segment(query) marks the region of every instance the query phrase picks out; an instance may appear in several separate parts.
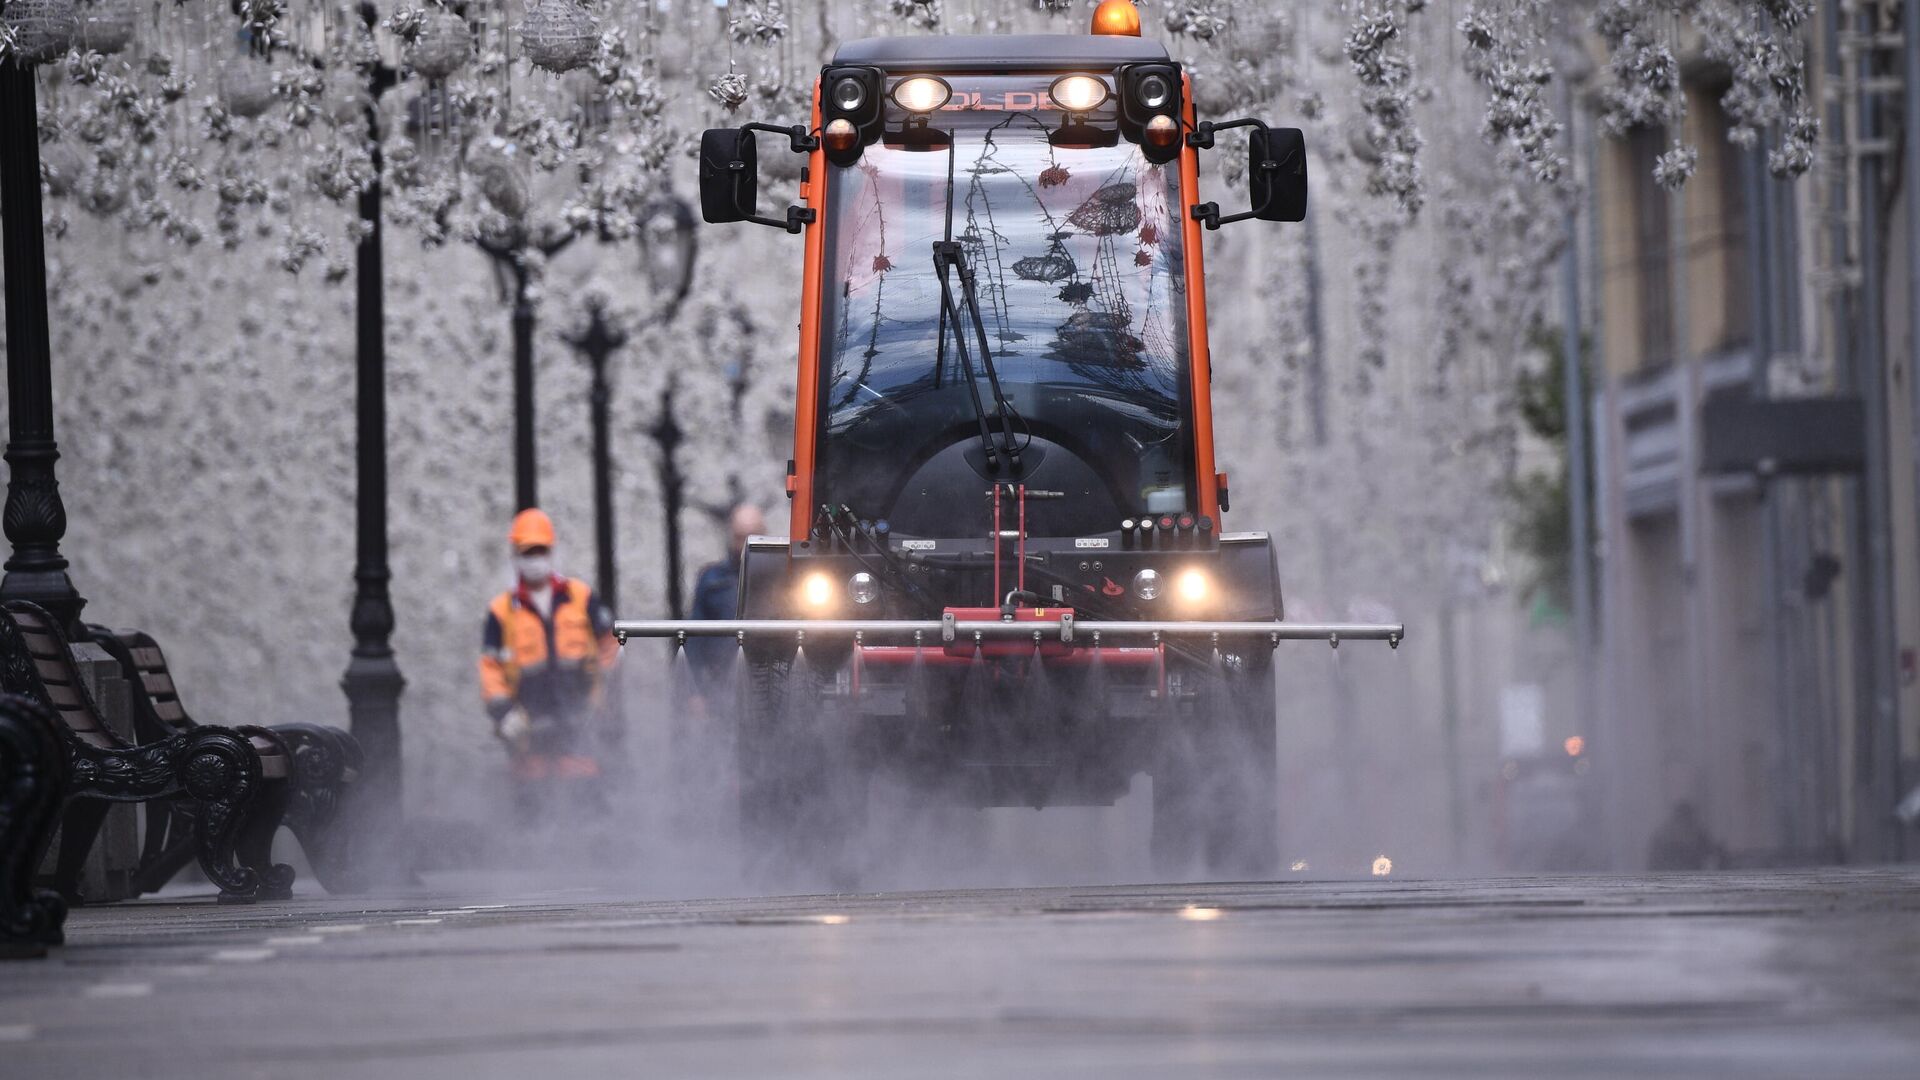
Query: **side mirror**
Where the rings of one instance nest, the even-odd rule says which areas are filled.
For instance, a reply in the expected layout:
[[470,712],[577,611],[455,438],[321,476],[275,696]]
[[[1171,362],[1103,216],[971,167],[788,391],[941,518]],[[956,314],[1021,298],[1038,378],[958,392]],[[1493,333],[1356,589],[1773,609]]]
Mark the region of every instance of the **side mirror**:
[[1305,220],[1308,203],[1308,172],[1304,133],[1296,128],[1269,129],[1264,127],[1255,129],[1249,141],[1248,178],[1253,216],[1261,220],[1287,222],[1300,222]]
[[731,223],[750,219],[757,213],[757,145],[752,132],[746,129],[723,128],[704,130],[701,141],[698,176],[702,217],[706,223]]
[[1187,137],[1189,145],[1199,149],[1212,149],[1217,131],[1242,127],[1252,128],[1248,150],[1248,179],[1251,208],[1246,212],[1222,216],[1216,202],[1192,204],[1189,213],[1211,231],[1222,225],[1248,219],[1293,222],[1304,221],[1308,203],[1308,172],[1303,131],[1292,128],[1270,129],[1259,119],[1247,118],[1218,124],[1202,120]]
[[795,234],[814,220],[814,212],[810,207],[788,206],[784,220],[757,216],[757,146],[754,131],[767,131],[787,137],[792,152],[807,153],[815,149],[819,142],[802,127],[783,128],[751,122],[739,128],[709,129],[703,132],[699,164],[699,183],[702,218],[709,223],[749,222],[780,228]]

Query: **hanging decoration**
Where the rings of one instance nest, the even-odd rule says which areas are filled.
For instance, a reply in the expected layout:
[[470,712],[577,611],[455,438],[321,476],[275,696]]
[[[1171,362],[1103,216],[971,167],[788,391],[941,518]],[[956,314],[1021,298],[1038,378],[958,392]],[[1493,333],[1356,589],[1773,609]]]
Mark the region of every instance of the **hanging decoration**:
[[1482,123],[1482,137],[1490,144],[1517,153],[1536,182],[1548,185],[1560,184],[1568,165],[1558,146],[1563,128],[1546,102],[1546,93],[1555,80],[1555,68],[1547,58],[1528,55],[1528,49],[1541,45],[1540,22],[1546,17],[1545,0],[1527,0],[1502,10],[1470,5],[1456,27],[1464,40],[1463,67],[1488,90],[1488,104]]
[[1232,22],[1229,6],[1221,0],[1175,0],[1168,6],[1164,19],[1164,24],[1168,32],[1210,44],[1226,36]]
[[745,75],[737,72],[729,72],[718,77],[710,84],[707,91],[709,95],[729,112],[733,112],[746,101],[748,94],[748,81]]
[[1369,163],[1368,190],[1373,195],[1393,198],[1404,216],[1410,220],[1417,216],[1425,201],[1425,184],[1419,157],[1424,141],[1414,121],[1414,64],[1405,42],[1406,16],[1424,9],[1427,0],[1363,0],[1344,44],[1344,53],[1360,86],[1360,107],[1366,119],[1365,136],[1375,155]]
[[0,37],[0,61],[15,61],[27,64],[44,64],[65,54],[80,34],[81,26],[74,0],[7,0],[3,12],[4,37]]
[[[1732,126],[1728,137],[1738,146],[1754,147],[1769,129],[1779,130],[1779,141],[1768,153],[1769,170],[1782,180],[1803,175],[1814,165],[1819,126],[1806,92],[1808,74],[1802,29],[1814,10],[1810,0],[1603,0],[1590,21],[1607,52],[1607,82],[1600,88],[1601,128],[1612,137],[1643,127],[1678,128],[1685,113],[1679,60],[1666,37],[1681,19],[1698,34],[1700,56],[1728,69],[1732,80],[1719,100]],[[1664,187],[1678,187],[1691,176],[1697,151],[1677,137],[1671,149],[1656,161],[1656,178]]]
[[779,0],[741,0],[739,7],[740,13],[729,20],[729,30],[734,41],[762,46],[773,46],[786,36],[788,29],[784,4]]
[[473,36],[465,18],[448,11],[437,11],[425,15],[418,25],[418,31],[409,39],[404,59],[410,68],[429,79],[444,79],[463,67],[471,58],[473,50]]
[[592,59],[598,44],[598,28],[596,20],[579,4],[571,0],[536,0],[516,28],[526,57],[534,66],[552,73],[564,73],[585,65]]
[[1067,216],[1068,223],[1090,234],[1101,237],[1132,233],[1140,226],[1141,216],[1136,197],[1136,185],[1126,182],[1113,182],[1097,190]]
[[265,113],[276,101],[276,90],[272,68],[265,62],[250,55],[241,55],[228,60],[219,76],[220,103],[227,113],[240,118],[255,118]]
[[79,10],[80,28],[78,43],[84,50],[103,55],[111,55],[119,53],[132,43],[136,32],[136,17],[132,0],[85,0]]
[[895,18],[903,21],[909,26],[917,29],[928,30],[936,29],[941,25],[942,13],[940,0],[887,0],[887,10]]

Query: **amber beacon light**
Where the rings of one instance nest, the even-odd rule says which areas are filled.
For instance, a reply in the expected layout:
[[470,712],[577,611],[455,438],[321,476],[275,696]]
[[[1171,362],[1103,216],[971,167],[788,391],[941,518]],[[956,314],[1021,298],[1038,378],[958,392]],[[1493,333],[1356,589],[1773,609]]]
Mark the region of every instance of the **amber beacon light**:
[[1102,0],[1092,18],[1091,33],[1098,35],[1140,36],[1141,26],[1139,11],[1130,0]]

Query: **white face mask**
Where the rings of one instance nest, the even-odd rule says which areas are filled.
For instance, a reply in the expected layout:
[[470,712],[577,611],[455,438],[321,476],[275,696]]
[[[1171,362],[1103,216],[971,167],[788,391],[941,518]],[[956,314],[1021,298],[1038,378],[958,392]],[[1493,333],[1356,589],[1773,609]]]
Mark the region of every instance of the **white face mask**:
[[515,562],[518,573],[522,581],[536,587],[544,586],[550,581],[553,573],[551,554],[525,554],[516,556]]

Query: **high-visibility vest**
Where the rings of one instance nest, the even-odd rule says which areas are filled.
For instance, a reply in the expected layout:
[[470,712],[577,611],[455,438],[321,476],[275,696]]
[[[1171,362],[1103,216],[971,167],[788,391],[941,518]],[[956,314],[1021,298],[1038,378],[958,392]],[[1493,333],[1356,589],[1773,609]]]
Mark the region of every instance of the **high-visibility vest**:
[[537,714],[571,711],[587,705],[599,686],[601,674],[617,654],[609,618],[584,581],[556,576],[552,586],[551,617],[543,617],[522,586],[500,593],[489,605],[479,666],[482,693],[490,703],[515,700]]

